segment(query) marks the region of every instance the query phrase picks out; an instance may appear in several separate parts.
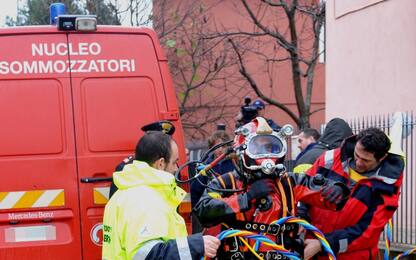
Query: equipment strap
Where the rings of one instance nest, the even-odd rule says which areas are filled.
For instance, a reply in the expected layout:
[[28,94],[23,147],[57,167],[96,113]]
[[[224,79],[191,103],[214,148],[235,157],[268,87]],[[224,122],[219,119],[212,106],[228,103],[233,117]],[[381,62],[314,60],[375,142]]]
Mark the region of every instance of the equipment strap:
[[234,222],[233,223],[233,228],[236,229],[251,231],[258,233],[264,233],[275,236],[280,235],[280,234],[286,232],[284,231],[291,232],[297,230],[299,224],[295,223],[286,223],[282,225],[276,224],[267,224],[254,222],[240,221],[236,221]]

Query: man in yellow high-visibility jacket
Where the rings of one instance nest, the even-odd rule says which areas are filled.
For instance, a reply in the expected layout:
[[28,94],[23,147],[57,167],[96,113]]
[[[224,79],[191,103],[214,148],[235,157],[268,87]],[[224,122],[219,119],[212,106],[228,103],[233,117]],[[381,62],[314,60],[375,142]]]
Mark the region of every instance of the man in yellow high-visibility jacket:
[[185,191],[176,185],[174,176],[171,174],[177,169],[178,153],[178,147],[170,136],[161,132],[147,132],[139,141],[136,147],[135,162],[124,167],[123,171],[114,173],[114,181],[117,186],[118,190],[106,205],[104,215],[104,224],[103,259],[182,259],[199,259],[204,256],[214,257],[220,244],[219,240],[212,236],[202,236],[201,234],[187,235],[184,219],[175,211],[185,195]]

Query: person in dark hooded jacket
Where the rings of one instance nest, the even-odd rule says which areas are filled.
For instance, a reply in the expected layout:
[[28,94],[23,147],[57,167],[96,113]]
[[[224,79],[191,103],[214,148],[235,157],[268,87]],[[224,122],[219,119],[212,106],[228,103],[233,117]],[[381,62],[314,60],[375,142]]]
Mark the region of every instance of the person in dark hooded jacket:
[[292,170],[296,173],[306,172],[313,164],[321,154],[325,151],[334,149],[340,146],[343,140],[348,137],[353,135],[352,131],[349,125],[343,119],[339,118],[335,118],[330,120],[326,126],[324,132],[315,145],[296,160],[294,170]]
[[[349,125],[343,119],[339,118],[335,118],[330,120],[326,126],[322,135],[321,136],[311,149],[309,149],[305,152],[296,160],[295,165],[293,172],[298,173],[304,173],[311,168],[314,163],[320,156],[320,155],[326,151],[334,149],[339,147],[343,141],[345,139],[353,135],[352,131]],[[298,216],[310,222],[310,217],[309,210],[310,206],[303,203],[299,203],[297,207],[297,216]]]

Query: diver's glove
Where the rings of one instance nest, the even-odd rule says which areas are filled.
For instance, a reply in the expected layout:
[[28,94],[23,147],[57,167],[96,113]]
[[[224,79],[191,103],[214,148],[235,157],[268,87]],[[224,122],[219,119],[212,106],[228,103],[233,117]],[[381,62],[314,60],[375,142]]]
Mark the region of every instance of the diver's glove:
[[321,195],[324,199],[326,201],[331,203],[332,204],[336,205],[337,210],[338,209],[342,208],[345,204],[348,198],[350,192],[348,188],[345,185],[341,183],[334,183],[327,185],[322,188]]

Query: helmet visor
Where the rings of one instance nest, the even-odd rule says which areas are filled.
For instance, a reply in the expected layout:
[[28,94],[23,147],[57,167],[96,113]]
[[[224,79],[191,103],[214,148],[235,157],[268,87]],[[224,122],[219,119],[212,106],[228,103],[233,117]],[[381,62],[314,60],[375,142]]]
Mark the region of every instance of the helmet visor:
[[256,158],[263,157],[262,154],[265,157],[274,157],[279,156],[283,149],[283,144],[281,140],[277,137],[273,135],[256,135],[251,139],[247,145],[248,153],[251,157]]

